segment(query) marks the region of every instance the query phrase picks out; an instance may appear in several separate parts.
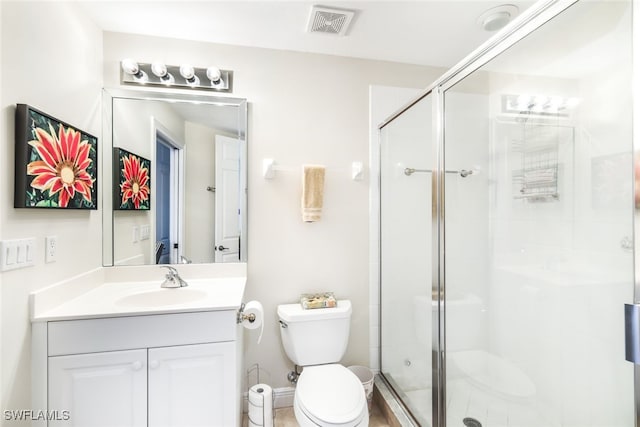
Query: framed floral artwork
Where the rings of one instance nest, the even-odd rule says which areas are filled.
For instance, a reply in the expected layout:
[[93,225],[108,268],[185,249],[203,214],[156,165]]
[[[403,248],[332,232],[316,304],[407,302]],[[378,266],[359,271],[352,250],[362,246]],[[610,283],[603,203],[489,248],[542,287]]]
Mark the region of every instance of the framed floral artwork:
[[113,171],[114,193],[113,205],[115,210],[150,210],[151,168],[151,161],[121,148],[115,147],[113,153]]
[[98,209],[98,182],[98,139],[92,135],[25,104],[17,104],[15,119],[15,170],[14,207],[21,208]]

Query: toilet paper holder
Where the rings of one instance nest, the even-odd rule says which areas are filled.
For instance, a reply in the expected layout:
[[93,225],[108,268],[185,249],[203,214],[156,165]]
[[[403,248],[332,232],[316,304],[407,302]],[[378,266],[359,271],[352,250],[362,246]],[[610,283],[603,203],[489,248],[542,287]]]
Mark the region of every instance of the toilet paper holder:
[[244,302],[242,302],[237,314],[237,323],[239,324],[246,320],[247,320],[251,323],[255,322],[257,316],[253,313],[248,314],[248,315],[244,313],[244,309],[246,305]]

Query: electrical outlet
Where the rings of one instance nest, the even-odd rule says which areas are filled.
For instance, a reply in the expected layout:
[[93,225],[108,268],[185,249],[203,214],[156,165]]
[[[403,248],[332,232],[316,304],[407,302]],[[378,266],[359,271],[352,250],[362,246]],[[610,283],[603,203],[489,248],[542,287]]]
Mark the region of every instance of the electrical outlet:
[[50,263],[55,262],[57,258],[57,236],[47,236],[45,239],[45,262]]

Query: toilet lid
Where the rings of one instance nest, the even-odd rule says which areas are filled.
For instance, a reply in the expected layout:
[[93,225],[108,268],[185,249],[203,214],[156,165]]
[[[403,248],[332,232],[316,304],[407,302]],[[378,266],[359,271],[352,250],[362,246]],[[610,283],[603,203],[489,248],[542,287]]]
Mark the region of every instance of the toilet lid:
[[342,425],[358,421],[366,413],[367,407],[363,386],[355,374],[340,364],[330,364],[317,366],[305,367],[297,382],[296,393],[296,398],[300,407],[306,415],[314,421],[321,424],[333,424]]

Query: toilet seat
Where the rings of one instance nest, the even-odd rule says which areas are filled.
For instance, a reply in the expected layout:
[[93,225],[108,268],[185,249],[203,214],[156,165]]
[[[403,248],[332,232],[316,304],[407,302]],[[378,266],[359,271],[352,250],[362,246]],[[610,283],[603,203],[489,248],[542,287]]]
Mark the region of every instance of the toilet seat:
[[295,409],[300,411],[313,424],[321,426],[339,426],[348,427],[364,425],[368,425],[368,409],[363,387],[357,376],[352,372],[343,366],[338,364],[324,365],[305,367],[298,380],[294,400]]

